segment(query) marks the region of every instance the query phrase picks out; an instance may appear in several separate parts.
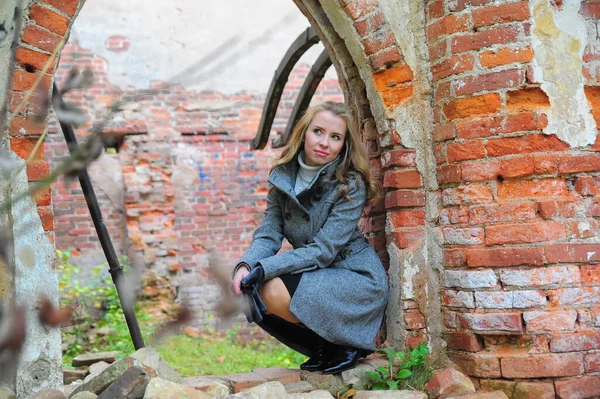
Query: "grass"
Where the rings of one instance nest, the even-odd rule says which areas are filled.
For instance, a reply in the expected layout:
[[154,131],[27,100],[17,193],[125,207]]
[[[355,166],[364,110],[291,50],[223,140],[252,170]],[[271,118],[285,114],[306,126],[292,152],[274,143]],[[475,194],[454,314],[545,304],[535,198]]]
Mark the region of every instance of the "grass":
[[288,348],[271,338],[243,345],[234,338],[235,333],[223,334],[206,333],[198,337],[194,338],[184,335],[173,336],[161,344],[156,348],[162,358],[184,377],[203,375],[221,375],[243,373],[249,372],[252,368],[261,368],[279,366],[290,368],[298,368],[301,363],[305,361],[306,357]]

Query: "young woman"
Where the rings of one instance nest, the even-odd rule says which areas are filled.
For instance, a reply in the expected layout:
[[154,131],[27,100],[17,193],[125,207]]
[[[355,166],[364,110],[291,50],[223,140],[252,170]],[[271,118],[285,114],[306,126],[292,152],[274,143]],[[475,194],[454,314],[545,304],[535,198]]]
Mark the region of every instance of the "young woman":
[[[348,108],[342,103],[326,102],[308,109],[296,125],[289,142],[273,165],[269,177],[270,189],[263,221],[254,234],[252,243],[234,270],[232,288],[236,295],[246,294],[251,305],[247,317],[249,322],[255,322],[278,340],[309,357],[300,369],[337,373],[355,366],[359,358],[375,350],[374,340],[382,321],[388,293],[386,273],[377,255],[360,232],[357,224],[368,201],[375,202],[378,196],[378,186],[371,176],[367,157],[358,132],[353,128]],[[283,238],[287,239],[294,249],[278,254]]]

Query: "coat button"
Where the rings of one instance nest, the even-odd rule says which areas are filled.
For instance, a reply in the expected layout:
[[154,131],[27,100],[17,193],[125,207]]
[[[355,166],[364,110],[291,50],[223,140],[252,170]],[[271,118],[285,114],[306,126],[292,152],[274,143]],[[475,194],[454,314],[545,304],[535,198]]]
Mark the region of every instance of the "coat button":
[[350,256],[351,252],[351,250],[349,249],[344,249],[342,252],[342,259],[345,259]]
[[304,240],[304,245],[308,245],[312,243],[312,241],[307,239],[308,240]]
[[310,216],[309,215],[305,215],[304,218],[308,223],[310,220]]
[[284,215],[285,219],[289,221],[289,219],[290,221],[292,217],[291,213],[287,212]]

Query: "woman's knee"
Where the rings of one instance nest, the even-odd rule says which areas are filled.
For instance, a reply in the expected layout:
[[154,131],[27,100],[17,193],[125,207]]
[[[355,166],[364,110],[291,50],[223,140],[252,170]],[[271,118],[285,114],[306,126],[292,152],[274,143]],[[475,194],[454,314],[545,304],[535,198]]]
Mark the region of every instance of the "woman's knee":
[[275,278],[264,283],[260,289],[260,294],[269,311],[275,313],[282,310],[288,310],[290,304],[291,298],[282,280],[278,278]]

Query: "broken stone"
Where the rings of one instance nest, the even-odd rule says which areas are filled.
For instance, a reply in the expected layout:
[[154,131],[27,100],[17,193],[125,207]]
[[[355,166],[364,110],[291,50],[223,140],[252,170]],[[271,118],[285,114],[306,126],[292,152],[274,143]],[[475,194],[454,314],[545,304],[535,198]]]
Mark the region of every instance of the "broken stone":
[[84,382],[81,380],[77,380],[68,385],[64,385],[64,390],[65,396],[70,397],[77,387],[78,387]]
[[63,383],[65,384],[69,384],[74,381],[83,379],[88,374],[88,370],[86,369],[63,369]]
[[214,396],[222,396],[227,395],[231,393],[231,389],[225,383],[223,379],[211,376],[200,376],[196,377],[191,377],[182,379],[182,384],[192,387],[195,389],[204,391]]
[[[493,391],[495,392],[483,393],[479,393],[471,395],[461,396],[456,396],[449,398],[452,399],[505,399],[509,399],[503,391]],[[353,399],[357,399],[356,397]]]
[[280,382],[276,381],[269,381],[269,382],[258,385],[254,387],[245,389],[240,392],[240,394],[244,394],[249,393],[254,395],[259,398],[264,399],[278,399],[285,398],[287,395],[284,385]]
[[297,393],[289,394],[287,398],[290,399],[332,399],[334,398],[331,393],[325,390],[317,390],[309,393]]
[[82,384],[74,390],[74,394],[86,390],[98,394],[105,390],[109,386],[127,370],[132,367],[137,366],[145,371],[149,378],[160,377],[166,380],[175,380],[175,382],[181,381],[181,377],[163,360],[161,359],[153,348],[149,347],[145,347],[137,351],[133,354],[117,361],[112,364],[100,373]]
[[144,370],[138,367],[132,367],[126,371],[123,375],[116,380],[104,391],[98,396],[98,399],[110,399],[117,398],[138,399],[142,399],[147,386],[150,380]]
[[261,376],[257,374],[251,373],[243,373],[241,374],[235,374],[226,376],[226,380],[230,383],[233,388],[233,392],[235,393],[239,392],[244,389],[250,388],[261,384],[267,382],[267,380]]
[[101,361],[90,365],[89,369],[89,373],[93,375],[95,375],[99,374],[109,366],[111,365],[107,362]]
[[339,374],[335,375],[329,375],[305,371],[300,371],[300,376],[301,380],[305,381],[311,384],[317,388],[331,392],[337,392],[342,390],[345,386],[342,378]]
[[205,392],[183,385],[162,379],[162,378],[157,377],[151,379],[147,387],[143,398],[146,399],[211,399],[213,396]]
[[112,363],[116,361],[117,352],[111,351],[112,352],[107,352],[89,353],[80,355],[73,359],[72,366],[77,367],[84,366],[88,366],[101,361],[104,361],[108,363]]
[[282,367],[272,367],[270,368],[256,368],[252,370],[252,373],[259,375],[269,381],[277,381],[283,384],[293,383],[296,382],[300,382],[299,370],[293,369],[289,369]]
[[351,369],[342,372],[341,375],[344,385],[352,385],[354,388],[359,389],[367,387],[369,380],[365,373],[367,371],[375,371],[376,367],[370,363],[360,362],[357,366]]
[[429,394],[429,397],[433,399],[444,398],[452,396],[475,393],[475,388],[471,380],[467,376],[452,368],[446,368],[435,373],[433,378],[427,383],[426,388]]
[[99,397],[97,395],[93,393],[88,391],[84,391],[76,394],[70,397],[69,399],[95,399]]
[[46,389],[34,394],[29,396],[25,399],[67,399],[64,393],[61,391],[54,389]]
[[301,382],[297,382],[289,384],[285,384],[284,386],[288,394],[297,393],[305,393],[310,392],[314,390],[314,386],[311,384],[305,381],[299,381]]
[[394,391],[357,391],[353,398],[354,399],[428,399],[427,395],[423,392],[417,391],[399,390]]

